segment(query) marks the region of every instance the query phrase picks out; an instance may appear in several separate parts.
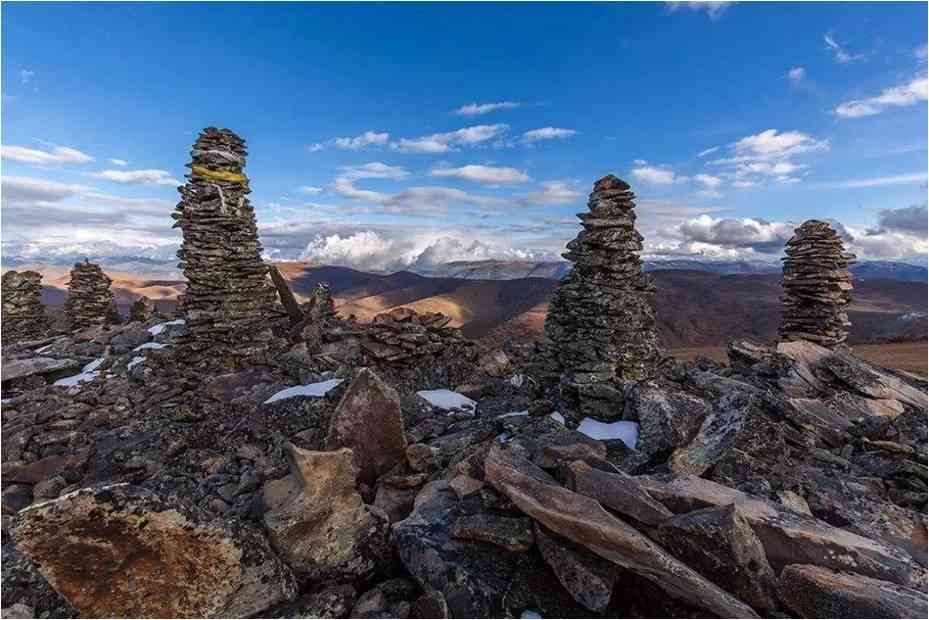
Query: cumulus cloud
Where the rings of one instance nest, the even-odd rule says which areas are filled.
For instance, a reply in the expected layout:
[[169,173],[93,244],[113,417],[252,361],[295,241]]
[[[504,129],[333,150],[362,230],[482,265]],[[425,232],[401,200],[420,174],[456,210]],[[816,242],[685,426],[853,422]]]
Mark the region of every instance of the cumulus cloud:
[[849,101],[841,104],[834,110],[837,115],[846,118],[857,118],[876,115],[892,107],[903,107],[912,106],[929,99],[929,81],[925,75],[913,79],[906,83],[886,89],[876,96],[869,98]]
[[414,216],[431,216],[444,215],[452,204],[463,204],[475,206],[488,206],[500,204],[501,200],[496,197],[476,195],[456,189],[438,186],[423,186],[406,188],[396,193],[387,193],[363,189],[355,186],[352,179],[339,177],[334,180],[332,188],[335,193],[354,201],[378,205],[377,213],[385,213]]
[[914,205],[906,208],[882,210],[878,215],[878,229],[886,231],[888,230],[900,232],[917,234],[925,237],[927,233],[927,221],[929,221],[929,215],[926,204]]
[[105,170],[89,175],[93,177],[123,184],[138,184],[153,185],[176,186],[183,185],[182,181],[172,177],[168,171],[156,169],[145,169],[143,170]]
[[525,132],[522,136],[523,142],[530,144],[545,140],[564,139],[572,136],[577,133],[575,130],[563,128],[557,128],[549,126]]
[[112,158],[108,160],[111,164],[119,166],[124,167],[128,165],[128,162],[125,160]]
[[463,146],[474,146],[500,136],[510,128],[508,124],[495,124],[493,125],[479,125],[460,129],[452,132],[438,133],[416,138],[402,139],[391,143],[391,148],[402,152],[417,153],[443,153],[453,151]]
[[562,181],[550,181],[542,183],[542,187],[540,191],[533,192],[519,198],[517,202],[524,205],[563,205],[575,203],[582,198],[582,193],[572,188],[566,183]]
[[62,146],[53,146],[47,150],[11,145],[3,145],[0,149],[0,153],[3,159],[22,163],[42,165],[57,164],[80,164],[92,162],[94,158],[74,148]]
[[769,129],[756,134],[747,136],[729,145],[730,156],[710,161],[712,165],[721,166],[723,176],[730,178],[736,187],[746,187],[759,184],[765,180],[773,180],[780,183],[794,183],[800,180],[798,173],[805,173],[809,166],[793,161],[796,156],[829,150],[829,140],[818,140],[807,134],[797,131],[788,131],[780,132],[775,129]]
[[806,75],[806,71],[804,67],[794,67],[789,70],[787,74],[788,79],[793,83],[797,84],[801,82],[805,79]]
[[711,20],[718,20],[734,2],[724,1],[706,1],[702,2],[690,1],[681,2],[679,1],[667,2],[669,10],[673,13],[683,8],[693,11],[702,11],[706,13]]
[[714,189],[719,188],[722,184],[722,179],[711,175],[703,174],[698,174],[694,176],[694,180],[700,184],[704,187],[710,189]]
[[522,103],[513,101],[502,101],[500,102],[477,104],[479,103],[472,103],[461,107],[454,111],[456,115],[469,117],[482,115],[493,112],[498,110],[513,109],[520,107]]
[[670,185],[687,179],[685,177],[678,177],[670,167],[660,167],[645,165],[641,165],[632,169],[632,175],[637,179],[649,184],[658,185]]
[[349,150],[360,150],[370,146],[382,146],[388,143],[390,134],[386,132],[378,132],[369,130],[355,137],[339,137],[326,142],[312,144],[307,148],[311,152],[317,152],[329,146],[333,146],[337,148]]
[[837,63],[844,64],[864,59],[864,54],[852,54],[845,50],[835,39],[829,32],[823,36],[826,48],[834,54],[834,58]]
[[381,162],[372,162],[357,166],[346,166],[341,168],[342,174],[339,176],[350,179],[362,179],[369,178],[398,180],[409,176],[409,172],[402,167],[388,165]]
[[749,249],[756,252],[769,253],[780,253],[786,241],[793,235],[793,226],[787,223],[771,222],[758,218],[733,219],[729,218],[716,218],[706,214],[683,222],[677,230],[685,242],[716,246],[727,249]]
[[458,168],[446,167],[441,167],[431,170],[430,176],[452,177],[479,183],[497,185],[529,182],[530,178],[526,173],[518,169],[510,167],[500,167],[480,165],[466,165]]

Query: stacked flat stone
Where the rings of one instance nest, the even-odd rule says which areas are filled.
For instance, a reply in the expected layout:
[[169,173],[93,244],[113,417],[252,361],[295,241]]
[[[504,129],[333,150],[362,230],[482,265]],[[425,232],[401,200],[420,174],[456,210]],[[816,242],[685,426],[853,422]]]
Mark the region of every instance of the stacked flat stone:
[[2,275],[2,332],[4,344],[41,339],[47,335],[50,325],[49,319],[41,300],[41,274],[34,271],[9,271]]
[[268,266],[261,260],[262,246],[259,242],[254,211],[247,197],[250,192],[248,179],[243,171],[247,153],[244,141],[228,129],[206,128],[193,145],[187,184],[179,189],[182,198],[172,216],[183,233],[183,241],[178,252],[179,266],[188,280],[184,296],[184,307],[187,319],[186,342],[179,348],[179,355],[193,364],[208,359],[228,368],[237,368],[265,360],[272,334],[267,322],[274,309],[276,293],[268,278]]
[[846,309],[851,300],[852,276],[848,268],[855,258],[854,254],[846,252],[842,240],[826,221],[808,220],[796,229],[792,238],[787,242],[783,262],[783,312],[780,334],[781,341],[807,340],[829,348],[835,347],[846,341],[850,324]]
[[546,320],[545,329],[550,368],[560,379],[561,393],[568,407],[605,421],[620,418],[622,411],[622,381],[643,380],[652,376],[661,357],[652,302],[655,292],[654,280],[642,272],[641,250],[643,237],[635,230],[634,196],[628,184],[611,174],[595,182],[588,201],[589,213],[578,214],[584,229],[567,246],[569,251],[562,255],[576,264],[554,292]]
[[95,325],[102,325],[112,321],[111,315],[114,302],[111,286],[112,280],[105,274],[100,266],[86,260],[82,263],[76,263],[70,273],[70,281],[68,285],[68,296],[64,306],[64,310],[72,330],[82,329]]

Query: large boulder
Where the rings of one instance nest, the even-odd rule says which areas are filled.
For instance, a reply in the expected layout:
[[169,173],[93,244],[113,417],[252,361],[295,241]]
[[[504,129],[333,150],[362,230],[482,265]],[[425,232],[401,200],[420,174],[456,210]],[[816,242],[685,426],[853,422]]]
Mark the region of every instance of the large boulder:
[[636,448],[652,457],[666,456],[674,449],[684,445],[691,440],[710,411],[709,405],[703,400],[680,390],[650,382],[638,384],[631,392],[625,416],[639,424],[638,439]]
[[778,593],[785,606],[801,617],[818,618],[925,618],[929,612],[924,586],[921,591],[853,573],[836,571],[811,565],[792,564],[785,567],[781,573],[778,584]]
[[239,522],[213,521],[175,505],[140,487],[119,484],[79,490],[52,501],[36,505],[18,514],[12,533],[19,549],[37,564],[50,583],[83,617],[246,617],[295,597],[295,581],[289,568],[273,553],[261,533]]
[[391,470],[405,458],[406,444],[400,399],[396,391],[381,380],[375,373],[368,369],[362,369],[346,391],[331,418],[326,449],[352,448],[359,481],[370,486],[383,474]]
[[365,505],[356,489],[352,461],[352,451],[348,449],[326,452],[318,452],[301,449],[287,443],[285,447],[290,467],[290,474],[284,478],[267,482],[263,490],[265,510],[263,521],[273,545],[299,576],[313,580],[343,577],[364,577],[373,573],[389,559],[388,534],[388,519],[382,512]]

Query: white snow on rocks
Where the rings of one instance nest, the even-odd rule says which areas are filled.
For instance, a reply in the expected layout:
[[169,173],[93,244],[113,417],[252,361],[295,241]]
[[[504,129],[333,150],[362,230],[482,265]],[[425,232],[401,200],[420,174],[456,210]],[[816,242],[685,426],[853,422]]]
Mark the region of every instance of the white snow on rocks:
[[168,345],[156,342],[146,342],[132,350],[137,351],[147,349],[162,349],[167,347]]
[[515,417],[528,416],[528,409],[523,411],[518,411],[507,413],[497,416],[499,418],[511,417]]
[[127,366],[127,370],[130,370],[140,363],[144,362],[146,358],[143,356],[134,356],[130,361]]
[[323,396],[343,382],[343,379],[330,379],[330,380],[298,386],[290,387],[278,392],[265,401],[264,404],[272,403],[276,401],[299,396],[312,397],[319,397]]
[[436,390],[426,390],[417,392],[417,395],[425,400],[434,407],[445,410],[458,409],[467,409],[474,410],[477,404],[476,402],[459,393],[445,389],[440,389]]
[[610,423],[603,423],[590,418],[584,418],[581,422],[577,430],[582,433],[594,439],[601,440],[620,439],[628,447],[634,449],[637,443],[639,426],[637,423],[628,421],[621,421]]
[[185,324],[185,319],[177,319],[169,322],[157,324],[147,329],[152,336],[156,336],[161,334],[167,326],[176,325],[181,325]]
[[549,413],[549,418],[563,425],[565,425],[565,419],[563,415],[559,412],[554,412],[550,414]]
[[92,371],[90,372],[83,372],[77,375],[72,376],[60,379],[53,383],[54,386],[64,386],[68,387],[77,385],[84,382],[90,381],[96,378],[100,375],[100,371]]
[[82,368],[82,373],[89,373],[94,371],[98,369],[104,362],[104,358],[98,358],[93,361],[89,363]]
[[543,617],[538,612],[533,610],[527,609],[522,612],[520,618],[530,620],[542,619]]

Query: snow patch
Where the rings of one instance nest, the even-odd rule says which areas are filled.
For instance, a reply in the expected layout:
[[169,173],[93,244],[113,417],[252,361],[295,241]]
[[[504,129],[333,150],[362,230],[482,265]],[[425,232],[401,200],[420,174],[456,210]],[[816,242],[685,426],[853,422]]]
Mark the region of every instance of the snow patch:
[[458,409],[475,409],[477,404],[476,402],[459,393],[445,389],[440,389],[436,390],[426,390],[417,392],[417,395],[424,399],[431,405],[437,408],[445,410]]
[[522,612],[520,618],[523,619],[542,619],[543,617],[538,612],[533,610],[527,609]]
[[51,350],[53,347],[55,343],[51,343],[40,348],[35,351],[36,354],[43,354]]
[[584,418],[581,422],[577,430],[582,433],[594,439],[601,440],[620,439],[628,447],[634,449],[637,443],[639,426],[637,423],[628,421],[621,421],[610,423],[603,423],[590,418]]
[[563,415],[559,412],[554,412],[549,415],[549,418],[563,425],[565,425],[565,419]]
[[134,356],[130,361],[127,366],[127,370],[130,370],[140,363],[144,362],[146,358],[143,356]]
[[343,382],[343,379],[333,379],[325,381],[305,385],[290,387],[278,392],[265,401],[264,404],[272,403],[276,401],[299,396],[312,397],[319,397],[323,396]]
[[511,417],[524,416],[528,416],[529,413],[527,409],[523,411],[518,411],[507,413],[497,416],[499,418]]
[[82,373],[89,373],[94,371],[98,369],[103,363],[105,361],[104,358],[98,358],[93,361],[89,363],[82,368]]
[[164,331],[167,326],[178,325],[182,325],[187,322],[183,319],[177,319],[169,322],[157,324],[147,329],[152,336],[160,335]]
[[63,386],[70,387],[87,381],[91,381],[100,375],[100,371],[93,371],[89,372],[83,372],[77,375],[60,379],[53,383],[54,386]]
[[146,342],[132,350],[137,351],[147,349],[162,349],[167,347],[168,345],[160,343],[154,342]]

